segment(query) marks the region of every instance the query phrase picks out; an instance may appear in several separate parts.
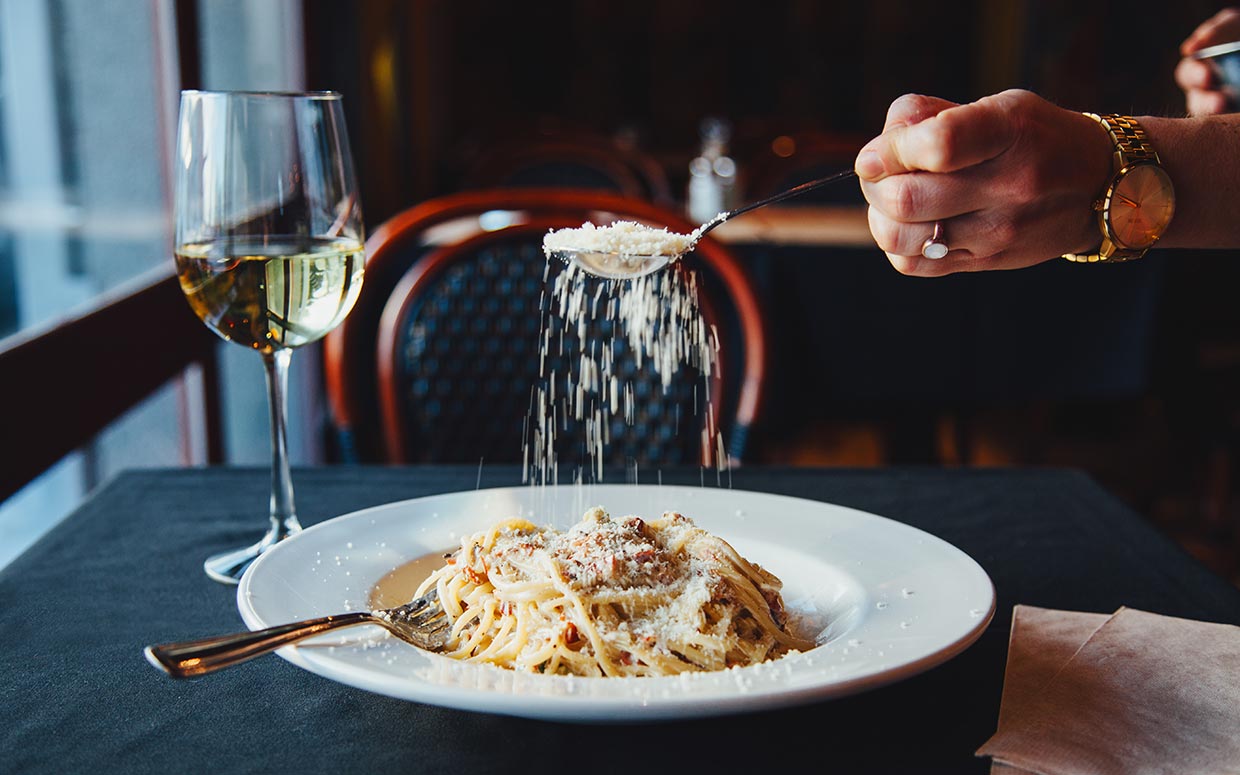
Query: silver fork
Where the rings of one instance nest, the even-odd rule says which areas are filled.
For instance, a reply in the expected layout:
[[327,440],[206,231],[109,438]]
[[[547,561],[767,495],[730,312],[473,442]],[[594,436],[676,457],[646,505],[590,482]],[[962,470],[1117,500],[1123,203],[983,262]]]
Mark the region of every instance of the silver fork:
[[147,646],[144,651],[149,662],[175,678],[188,678],[205,674],[246,661],[302,639],[336,629],[364,624],[378,624],[401,640],[428,651],[441,651],[449,637],[450,623],[438,599],[436,591],[432,591],[397,608],[352,612],[289,623],[254,631],[181,642]]

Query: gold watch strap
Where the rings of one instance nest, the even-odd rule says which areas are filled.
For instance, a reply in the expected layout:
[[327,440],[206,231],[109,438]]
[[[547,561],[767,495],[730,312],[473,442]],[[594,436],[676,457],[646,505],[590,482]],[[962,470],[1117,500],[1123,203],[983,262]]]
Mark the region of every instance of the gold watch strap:
[[1110,134],[1116,147],[1118,165],[1116,171],[1138,161],[1150,161],[1159,162],[1158,156],[1150,144],[1148,136],[1143,128],[1131,117],[1115,114],[1099,115],[1085,112],[1085,115],[1099,122]]
[[[1134,163],[1149,161],[1160,163],[1160,159],[1154,150],[1145,131],[1133,117],[1116,114],[1101,115],[1087,112],[1082,114],[1099,123],[1110,135],[1115,146],[1113,169],[1115,173]],[[1081,263],[1095,263],[1102,262],[1115,263],[1132,260],[1143,256],[1147,250],[1127,250],[1117,247],[1111,254],[1105,256],[1098,252],[1086,254],[1066,254],[1062,257],[1069,261]],[[1109,241],[1104,233],[1104,244]]]

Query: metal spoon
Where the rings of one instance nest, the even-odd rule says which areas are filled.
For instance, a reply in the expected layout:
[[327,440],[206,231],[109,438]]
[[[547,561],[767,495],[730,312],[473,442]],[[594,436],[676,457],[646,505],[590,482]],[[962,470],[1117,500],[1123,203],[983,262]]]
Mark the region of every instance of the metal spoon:
[[850,169],[796,186],[774,195],[719,214],[699,227],[690,236],[690,241],[683,252],[672,255],[644,255],[619,252],[602,252],[561,248],[554,249],[550,252],[565,261],[571,261],[595,276],[610,279],[630,279],[640,277],[660,269],[684,255],[693,251],[702,237],[725,221],[758,208],[783,201],[836,182],[855,177],[855,172]]
[[440,651],[445,645],[449,637],[450,623],[438,599],[436,591],[432,591],[398,608],[352,612],[285,624],[254,631],[167,644],[147,646],[144,652],[150,663],[175,678],[195,677],[243,662],[299,640],[335,629],[363,624],[378,624],[400,639],[427,651]]

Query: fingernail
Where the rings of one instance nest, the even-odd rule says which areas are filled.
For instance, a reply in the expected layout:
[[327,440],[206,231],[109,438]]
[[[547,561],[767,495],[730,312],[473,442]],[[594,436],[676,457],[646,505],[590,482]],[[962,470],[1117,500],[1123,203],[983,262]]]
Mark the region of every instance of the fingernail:
[[886,172],[881,158],[877,152],[872,150],[863,150],[857,157],[855,165],[855,170],[858,176],[865,180],[874,180],[881,177]]

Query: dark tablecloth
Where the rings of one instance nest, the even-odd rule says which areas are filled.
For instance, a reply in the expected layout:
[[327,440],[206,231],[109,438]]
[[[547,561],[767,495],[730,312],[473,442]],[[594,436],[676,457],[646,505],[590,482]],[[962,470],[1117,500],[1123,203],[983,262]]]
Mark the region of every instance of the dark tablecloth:
[[[861,695],[773,712],[650,725],[592,726],[541,722],[451,710],[390,699],[340,685],[270,656],[193,682],[174,682],[146,664],[143,645],[242,629],[232,589],[207,580],[200,567],[203,556],[255,539],[264,518],[269,473],[260,470],[212,469],[129,472],[110,482],[65,522],[0,573],[0,772],[457,772],[770,772],[790,766],[806,772],[985,772],[988,764],[971,753],[995,730],[1013,604],[1110,613],[1122,604],[1169,615],[1240,624],[1240,591],[1214,576],[1084,476],[1068,471],[914,469],[846,471],[740,469],[733,476],[733,486],[828,501],[882,514],[936,534],[972,555],[992,577],[998,592],[997,617],[977,643],[962,655],[918,677]],[[477,486],[478,468],[456,467],[311,469],[295,472],[298,506],[304,525],[370,505]],[[516,484],[514,468],[483,470],[482,487]],[[698,484],[697,470],[662,475],[665,483]]]

